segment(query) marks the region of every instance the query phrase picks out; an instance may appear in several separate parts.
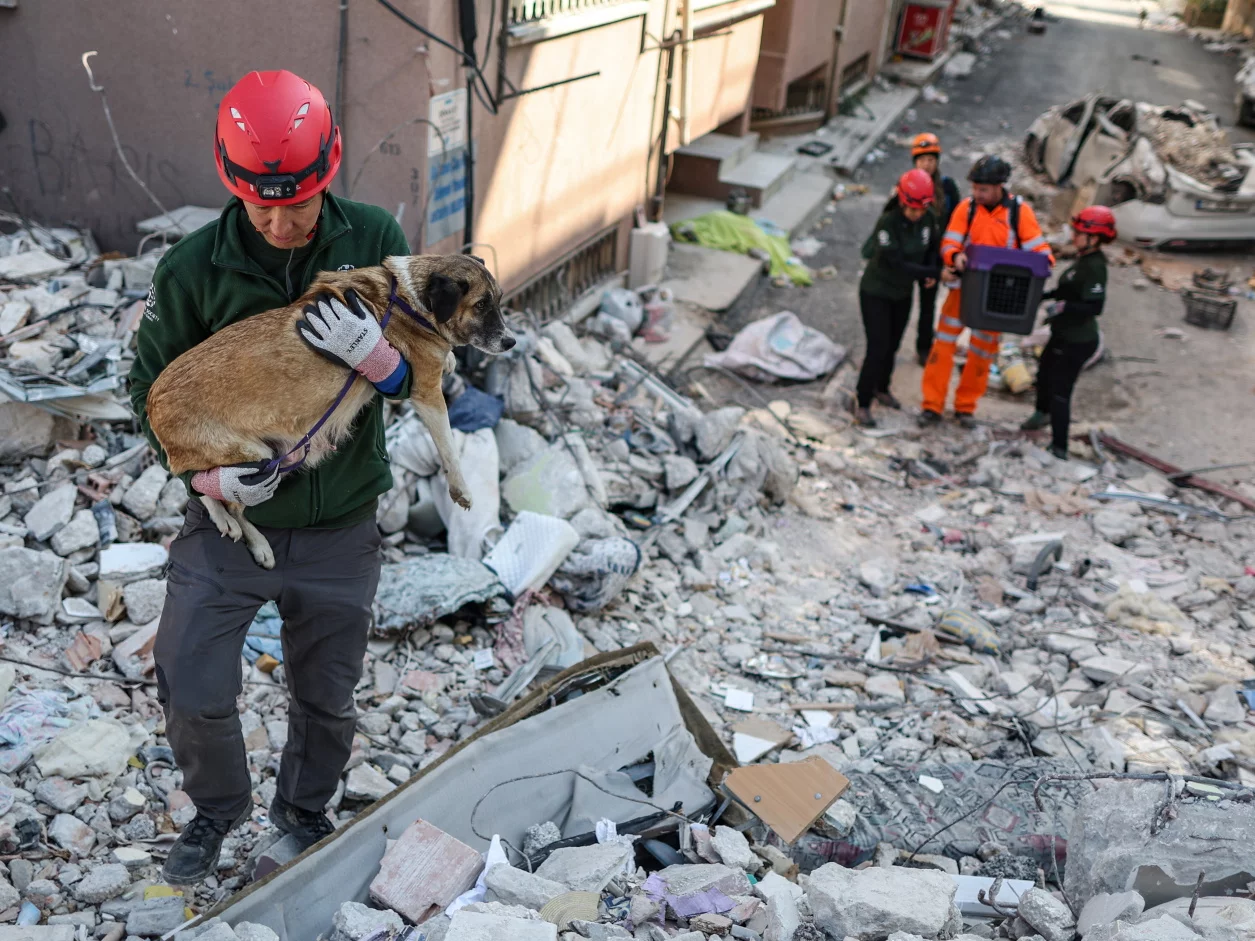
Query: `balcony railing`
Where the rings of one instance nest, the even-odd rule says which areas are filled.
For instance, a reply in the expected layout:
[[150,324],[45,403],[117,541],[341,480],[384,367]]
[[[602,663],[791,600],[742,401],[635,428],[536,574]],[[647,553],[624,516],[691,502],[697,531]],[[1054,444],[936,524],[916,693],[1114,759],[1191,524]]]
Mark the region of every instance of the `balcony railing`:
[[520,311],[529,310],[543,322],[562,316],[570,304],[587,291],[617,273],[616,264],[618,240],[618,225],[602,231],[506,296],[501,306]]
[[584,12],[590,10],[618,5],[631,0],[509,0],[509,25],[517,25],[537,22],[560,14]]

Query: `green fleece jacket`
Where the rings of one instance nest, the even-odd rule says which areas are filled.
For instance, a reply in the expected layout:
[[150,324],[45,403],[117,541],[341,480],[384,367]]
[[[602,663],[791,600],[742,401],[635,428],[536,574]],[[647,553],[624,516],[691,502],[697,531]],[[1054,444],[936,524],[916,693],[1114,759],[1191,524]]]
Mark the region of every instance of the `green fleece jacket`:
[[[327,195],[314,239],[305,247],[289,253],[272,249],[257,237],[238,198],[230,200],[218,220],[188,235],[170,248],[157,266],[136,342],[137,355],[129,376],[130,401],[146,435],[165,467],[166,457],[150,427],[145,409],[149,388],[168,363],[228,325],[267,310],[288,305],[306,291],[318,272],[380,264],[387,255],[409,255],[407,242],[397,222],[382,209]],[[359,417],[351,438],[313,470],[301,470],[285,476],[273,498],[245,512],[255,525],[288,528],[340,528],[374,516],[378,496],[392,488],[392,474],[385,445],[382,398],[376,397]],[[412,387],[410,375],[392,398],[408,398]],[[182,477],[190,489],[191,471]]]

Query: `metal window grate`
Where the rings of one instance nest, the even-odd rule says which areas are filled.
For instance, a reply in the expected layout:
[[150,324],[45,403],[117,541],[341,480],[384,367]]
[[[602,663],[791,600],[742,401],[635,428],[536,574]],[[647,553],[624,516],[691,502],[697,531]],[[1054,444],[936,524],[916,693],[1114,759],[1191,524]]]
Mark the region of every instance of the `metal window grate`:
[[610,6],[627,1],[625,0],[509,0],[509,26],[535,22],[563,13],[578,12],[594,8]]
[[865,53],[842,67],[839,85],[839,91],[844,92],[870,74],[870,54]]
[[543,322],[561,315],[580,296],[617,272],[616,265],[619,229],[617,225],[603,231],[580,246],[506,296],[502,306],[515,310],[529,310]]
[[987,313],[1016,317],[1023,315],[1028,302],[1033,280],[1031,273],[1026,269],[1013,266],[997,265],[990,270],[985,303]]

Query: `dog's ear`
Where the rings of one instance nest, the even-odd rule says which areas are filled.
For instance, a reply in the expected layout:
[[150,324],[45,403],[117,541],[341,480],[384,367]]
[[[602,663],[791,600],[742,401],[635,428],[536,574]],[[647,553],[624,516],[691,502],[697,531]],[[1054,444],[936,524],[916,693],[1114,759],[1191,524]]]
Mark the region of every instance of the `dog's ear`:
[[435,316],[438,322],[444,323],[451,319],[469,288],[466,282],[456,281],[438,273],[433,273],[428,278],[423,298],[425,305]]

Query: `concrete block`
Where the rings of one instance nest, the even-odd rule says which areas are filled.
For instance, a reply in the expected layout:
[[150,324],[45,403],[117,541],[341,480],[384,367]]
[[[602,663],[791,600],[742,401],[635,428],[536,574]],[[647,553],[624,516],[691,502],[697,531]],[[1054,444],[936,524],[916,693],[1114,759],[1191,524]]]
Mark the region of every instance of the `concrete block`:
[[1150,829],[1164,792],[1160,782],[1114,782],[1085,793],[1076,810],[1069,833],[1065,887],[1074,904],[1082,906],[1098,893],[1121,893],[1135,888],[1150,906],[1192,893],[1200,868],[1207,869],[1202,895],[1222,895],[1228,886],[1239,887],[1255,879],[1255,805],[1188,797],[1174,803],[1177,816],[1152,836]]
[[453,917],[444,941],[502,941],[506,939],[513,941],[557,941],[557,927],[549,922],[527,920],[487,914],[459,911]]
[[75,941],[75,930],[73,925],[17,926],[0,926],[0,941]]
[[681,897],[716,889],[729,897],[748,894],[750,890],[749,881],[744,872],[720,864],[698,864],[694,865],[676,865],[665,868],[657,874],[667,886],[670,895]]
[[402,920],[395,912],[377,910],[356,902],[344,902],[334,918],[330,941],[360,941],[380,929],[387,929],[393,936],[405,926]]
[[800,913],[795,898],[788,893],[780,892],[771,897],[767,906],[768,922],[763,941],[792,941],[801,921]]
[[130,911],[126,919],[126,928],[128,935],[143,937],[158,937],[182,924],[184,919],[185,900],[180,896],[165,896],[139,902]]
[[370,894],[373,900],[399,913],[412,923],[419,924],[442,911],[455,899],[474,885],[484,865],[481,854],[420,818],[408,827],[382,859],[379,873],[371,883]]
[[588,846],[560,848],[551,853],[536,871],[537,876],[566,885],[572,891],[600,892],[615,875],[622,871],[633,855],[631,847],[618,843],[612,842]]
[[1067,905],[1048,892],[1038,888],[1032,888],[1025,892],[1018,901],[1018,915],[1047,941],[1071,941],[1075,934],[1075,919]]
[[1128,891],[1114,894],[1100,893],[1092,897],[1081,910],[1077,920],[1077,929],[1083,938],[1097,927],[1114,923],[1118,920],[1133,921],[1141,915],[1146,904],[1140,894],[1134,891]]
[[951,923],[957,884],[948,875],[934,870],[920,870],[897,867],[853,870],[829,863],[812,873],[805,893],[817,925],[831,937],[885,938],[897,930],[931,937],[937,936]]
[[485,878],[485,883],[491,895],[488,899],[538,910],[551,900],[568,892],[566,886],[506,864],[498,864],[489,870]]

